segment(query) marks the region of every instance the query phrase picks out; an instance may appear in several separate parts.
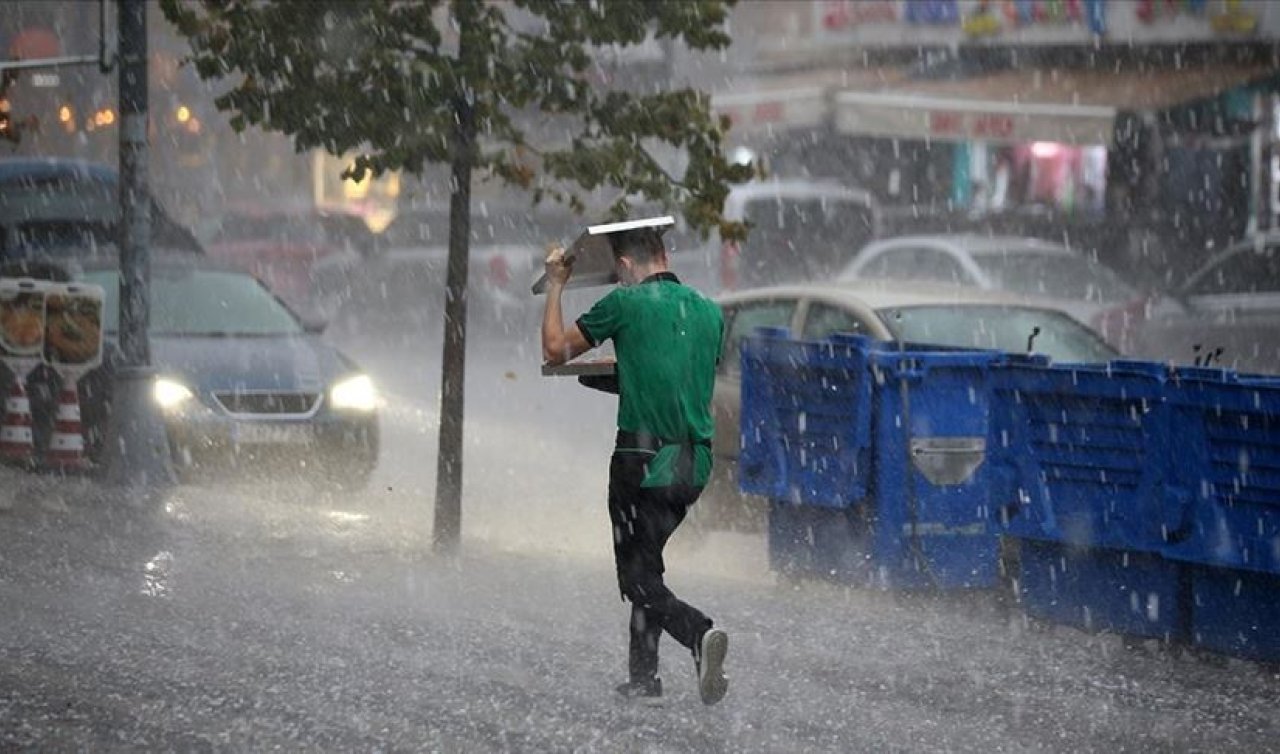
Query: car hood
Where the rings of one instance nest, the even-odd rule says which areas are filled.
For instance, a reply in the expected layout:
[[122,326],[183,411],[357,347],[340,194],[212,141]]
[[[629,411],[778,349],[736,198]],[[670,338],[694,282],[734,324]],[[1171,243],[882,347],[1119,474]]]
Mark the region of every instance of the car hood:
[[285,391],[320,392],[337,379],[356,370],[354,363],[318,336],[300,335],[276,337],[181,337],[155,336],[151,338],[153,363],[160,374],[177,378],[205,393],[216,391]]

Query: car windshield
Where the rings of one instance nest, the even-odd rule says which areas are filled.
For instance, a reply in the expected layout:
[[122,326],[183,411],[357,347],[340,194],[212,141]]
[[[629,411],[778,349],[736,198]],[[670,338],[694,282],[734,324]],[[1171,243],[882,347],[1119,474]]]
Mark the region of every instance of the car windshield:
[[1033,341],[1032,352],[1047,355],[1056,362],[1071,363],[1095,363],[1108,361],[1118,356],[1118,352],[1108,346],[1093,332],[1065,314],[1051,310],[995,305],[950,305],[902,307],[878,310],[879,315],[895,338],[908,342],[964,348],[992,349],[1020,353],[1028,352],[1028,342],[1038,327],[1039,331]]
[[[242,273],[193,269],[175,270],[157,269],[152,272],[150,326],[150,334],[166,336],[275,336],[300,334],[304,330],[294,315],[255,279]],[[101,286],[105,289],[104,316],[108,332],[118,331],[119,313],[118,291],[120,274],[112,269],[87,272],[83,281]]]
[[1138,297],[1136,291],[1106,267],[1089,259],[1073,254],[1052,253],[1025,247],[1014,247],[1007,249],[972,254],[974,261],[992,281],[995,288],[1021,294],[1047,296],[1056,298],[1105,302],[1119,302]]

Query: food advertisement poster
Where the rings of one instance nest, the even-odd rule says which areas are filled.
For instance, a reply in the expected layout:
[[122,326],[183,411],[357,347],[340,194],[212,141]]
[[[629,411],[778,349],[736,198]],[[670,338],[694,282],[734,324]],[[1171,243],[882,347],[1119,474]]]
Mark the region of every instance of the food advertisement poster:
[[44,341],[44,302],[47,285],[28,280],[0,279],[0,358],[40,360]]
[[103,289],[98,286],[73,284],[53,287],[45,295],[44,361],[52,367],[91,369],[101,363],[103,346]]

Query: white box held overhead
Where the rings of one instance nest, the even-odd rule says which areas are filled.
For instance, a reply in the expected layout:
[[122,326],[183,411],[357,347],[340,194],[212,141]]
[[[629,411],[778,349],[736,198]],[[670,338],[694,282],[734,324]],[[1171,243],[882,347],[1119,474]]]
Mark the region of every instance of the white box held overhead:
[[[607,285],[617,282],[611,244],[608,239],[608,234],[651,227],[660,233],[676,224],[670,215],[615,223],[589,226],[566,250],[566,259],[573,261],[573,273],[565,288],[574,288]],[[535,295],[545,293],[548,282],[544,272],[533,284],[532,291]]]

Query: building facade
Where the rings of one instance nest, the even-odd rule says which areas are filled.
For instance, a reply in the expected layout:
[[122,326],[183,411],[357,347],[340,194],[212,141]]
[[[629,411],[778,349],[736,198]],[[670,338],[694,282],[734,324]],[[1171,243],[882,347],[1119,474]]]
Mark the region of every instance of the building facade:
[[[716,107],[733,122],[732,142],[761,156],[774,174],[837,178],[873,191],[906,231],[958,228],[1025,229],[1040,235],[1074,238],[1122,267],[1151,266],[1180,272],[1197,264],[1208,247],[1277,224],[1276,92],[1280,89],[1280,4],[1257,0],[811,0],[743,4],[734,17],[735,38],[745,39],[715,97]],[[1116,238],[1117,226],[1141,231]]]

